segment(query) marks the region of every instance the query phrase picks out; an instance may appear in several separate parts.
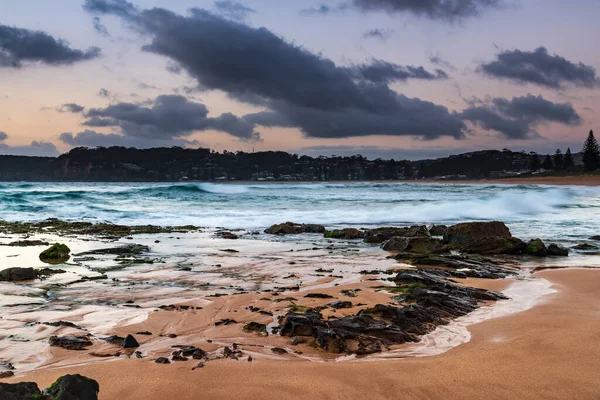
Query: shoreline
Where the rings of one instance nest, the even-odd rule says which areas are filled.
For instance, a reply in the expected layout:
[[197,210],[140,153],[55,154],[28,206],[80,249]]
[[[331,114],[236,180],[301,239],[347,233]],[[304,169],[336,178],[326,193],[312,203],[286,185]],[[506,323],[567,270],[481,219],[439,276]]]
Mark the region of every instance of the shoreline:
[[[206,398],[233,399],[269,399],[292,395],[297,399],[328,398],[361,398],[388,399],[401,397],[416,398],[480,399],[484,390],[489,397],[502,399],[565,398],[592,399],[600,393],[600,385],[596,373],[600,367],[600,350],[595,344],[595,334],[600,328],[600,320],[592,317],[600,311],[597,288],[600,283],[600,271],[572,269],[538,272],[535,276],[549,280],[557,291],[547,296],[544,301],[529,310],[505,317],[488,320],[470,327],[472,340],[441,355],[364,363],[320,363],[296,361],[257,360],[252,362],[225,360],[211,362],[204,368],[194,371],[183,363],[165,366],[134,359],[19,374],[8,382],[32,380],[43,386],[52,383],[58,376],[68,373],[80,373],[100,382],[100,399],[159,399],[175,396],[181,399]],[[138,386],[131,382],[145,382]]]

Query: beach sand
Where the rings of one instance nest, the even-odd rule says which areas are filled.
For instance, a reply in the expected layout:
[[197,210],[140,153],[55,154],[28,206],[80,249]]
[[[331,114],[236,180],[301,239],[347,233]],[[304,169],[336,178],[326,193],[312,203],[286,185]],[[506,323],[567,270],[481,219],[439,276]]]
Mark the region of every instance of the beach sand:
[[66,373],[79,373],[97,380],[100,384],[100,399],[272,399],[276,398],[311,399],[401,399],[600,399],[600,270],[573,270],[549,270],[535,274],[552,282],[557,292],[544,298],[543,303],[525,312],[491,320],[471,326],[472,340],[439,356],[383,361],[325,363],[260,359],[253,362],[228,360],[211,361],[203,368],[192,371],[193,361],[160,365],[148,359],[123,359],[78,367],[47,369],[18,375],[7,382],[34,381],[44,388]]

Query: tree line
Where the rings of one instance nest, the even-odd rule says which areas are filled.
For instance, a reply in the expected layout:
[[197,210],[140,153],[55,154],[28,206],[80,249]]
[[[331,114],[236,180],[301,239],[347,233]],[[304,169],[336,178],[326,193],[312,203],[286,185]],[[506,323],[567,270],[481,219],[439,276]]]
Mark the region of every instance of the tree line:
[[[542,169],[548,171],[570,171],[574,169],[576,165],[570,147],[566,151],[563,155],[561,149],[557,149],[554,155],[548,155],[542,160],[537,153],[531,153],[530,169],[536,171]],[[591,172],[600,169],[600,147],[597,140],[594,135],[593,130],[590,130],[588,137],[584,143],[582,151],[584,171]]]

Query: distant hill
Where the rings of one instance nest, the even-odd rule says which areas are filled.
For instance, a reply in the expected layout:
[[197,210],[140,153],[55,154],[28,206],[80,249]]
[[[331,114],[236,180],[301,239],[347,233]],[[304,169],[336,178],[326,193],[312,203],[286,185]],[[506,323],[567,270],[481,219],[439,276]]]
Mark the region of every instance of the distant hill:
[[[76,148],[56,158],[48,157],[0,156],[0,181],[177,181],[188,180],[211,181],[249,180],[264,181],[298,181],[302,180],[319,181],[422,179],[469,179],[498,178],[530,173],[530,153],[503,150],[489,150],[466,153],[433,160],[407,161],[383,160],[369,160],[359,155],[348,157],[313,157],[272,151],[251,153],[239,152],[226,152],[220,153],[207,149],[160,148],[144,149],[112,147],[108,148]],[[575,155],[576,163],[581,155]]]

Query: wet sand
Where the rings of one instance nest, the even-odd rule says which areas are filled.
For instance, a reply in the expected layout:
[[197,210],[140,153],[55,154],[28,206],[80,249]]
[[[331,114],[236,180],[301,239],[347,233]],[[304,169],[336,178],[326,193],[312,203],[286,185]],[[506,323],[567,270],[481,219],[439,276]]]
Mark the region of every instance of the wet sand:
[[156,364],[147,359],[124,359],[84,366],[41,370],[17,375],[9,381],[34,380],[43,388],[65,373],[80,373],[99,381],[101,399],[163,399],[167,398],[192,399],[260,399],[282,398],[307,399],[369,398],[374,399],[410,398],[425,399],[480,399],[484,397],[498,399],[566,399],[596,399],[600,397],[600,335],[600,270],[546,270],[535,275],[552,282],[556,293],[546,296],[543,303],[527,311],[506,317],[493,319],[471,326],[472,340],[439,356],[412,358],[402,360],[328,363],[287,360],[258,359],[252,362],[228,360],[210,361],[204,368],[191,371],[192,361],[165,365]]

